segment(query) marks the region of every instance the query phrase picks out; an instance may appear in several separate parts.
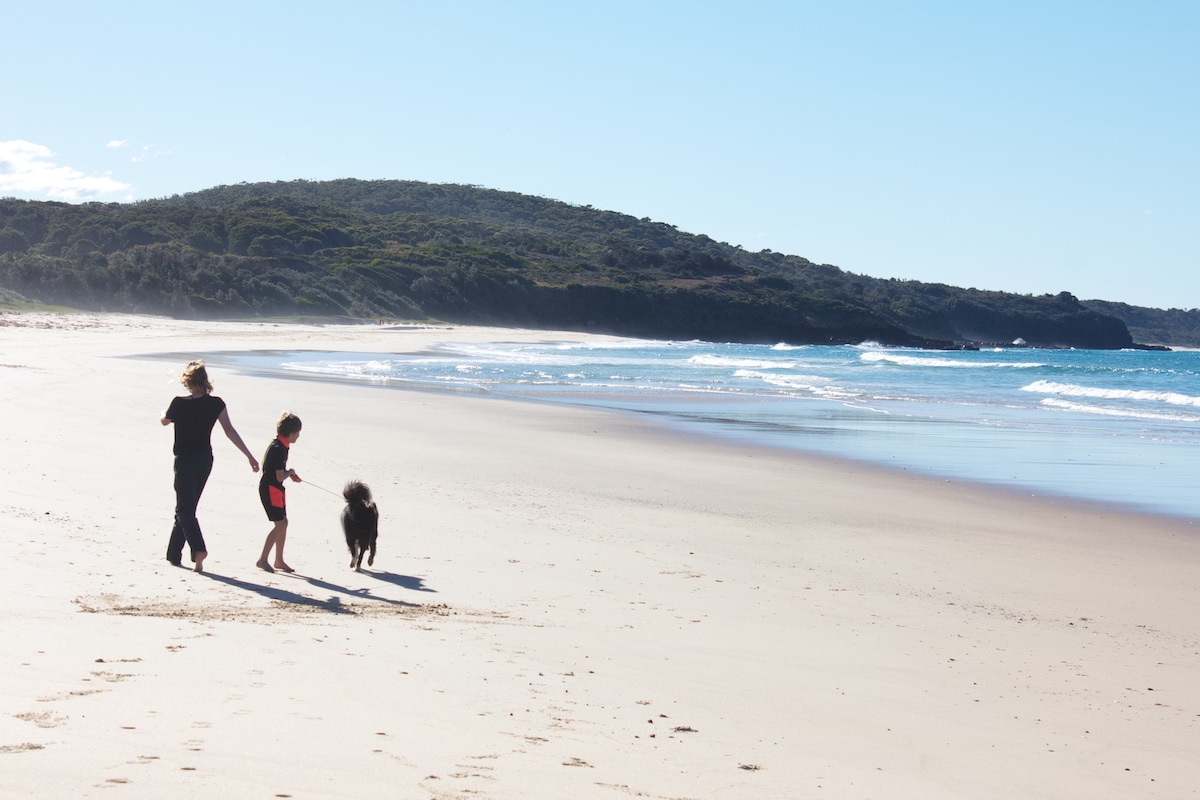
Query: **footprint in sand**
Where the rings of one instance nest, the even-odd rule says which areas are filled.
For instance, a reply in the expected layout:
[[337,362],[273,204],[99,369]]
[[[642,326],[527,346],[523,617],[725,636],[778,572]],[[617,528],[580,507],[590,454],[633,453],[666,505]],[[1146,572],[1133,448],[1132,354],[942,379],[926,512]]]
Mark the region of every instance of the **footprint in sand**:
[[53,728],[65,723],[66,717],[56,715],[51,712],[26,712],[14,715],[15,718],[34,723],[38,728]]

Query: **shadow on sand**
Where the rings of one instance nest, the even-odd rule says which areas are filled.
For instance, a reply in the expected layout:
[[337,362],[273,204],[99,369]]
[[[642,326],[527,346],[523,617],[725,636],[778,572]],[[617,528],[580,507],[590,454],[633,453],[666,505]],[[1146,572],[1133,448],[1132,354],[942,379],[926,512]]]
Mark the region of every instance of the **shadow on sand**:
[[397,574],[385,571],[375,571],[367,569],[363,569],[361,574],[363,574],[408,590],[426,592],[436,593],[437,590],[432,589],[424,585],[424,579],[419,577]]
[[269,599],[294,605],[337,614],[355,614],[354,610],[345,606],[340,595],[362,601],[369,601],[398,607],[415,607],[419,605],[372,595],[368,589],[355,590],[315,578],[304,577],[298,574],[285,575],[289,578],[301,580],[312,586],[336,593],[325,600],[321,600],[284,589],[246,581],[206,571],[200,575],[233,587],[258,594]]

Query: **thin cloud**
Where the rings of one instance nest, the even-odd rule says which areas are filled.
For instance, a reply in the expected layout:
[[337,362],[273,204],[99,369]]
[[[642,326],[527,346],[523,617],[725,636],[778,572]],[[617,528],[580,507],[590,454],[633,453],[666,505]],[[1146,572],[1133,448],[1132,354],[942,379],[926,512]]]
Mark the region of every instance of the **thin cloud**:
[[127,140],[112,140],[105,146],[109,149],[118,149],[126,146],[129,144]]
[[128,190],[131,186],[105,176],[91,176],[70,167],[60,165],[51,160],[53,153],[48,147],[22,140],[0,141],[0,196],[13,193],[46,197],[74,201],[91,199],[99,196]]
[[139,163],[147,159],[151,154],[151,148],[148,146],[143,146],[138,154],[133,156],[131,159],[131,163]]
[[132,163],[140,163],[164,155],[170,155],[172,151],[157,149],[149,145],[142,147],[138,154],[134,156],[130,159]]

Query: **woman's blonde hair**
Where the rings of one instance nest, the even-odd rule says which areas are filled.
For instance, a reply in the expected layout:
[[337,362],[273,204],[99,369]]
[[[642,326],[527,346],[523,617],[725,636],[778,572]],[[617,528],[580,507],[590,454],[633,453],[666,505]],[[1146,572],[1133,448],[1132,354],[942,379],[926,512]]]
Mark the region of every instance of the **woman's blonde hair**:
[[181,382],[185,387],[194,391],[199,390],[206,394],[210,394],[214,388],[208,378],[204,360],[197,360],[189,363],[183,372],[180,378]]

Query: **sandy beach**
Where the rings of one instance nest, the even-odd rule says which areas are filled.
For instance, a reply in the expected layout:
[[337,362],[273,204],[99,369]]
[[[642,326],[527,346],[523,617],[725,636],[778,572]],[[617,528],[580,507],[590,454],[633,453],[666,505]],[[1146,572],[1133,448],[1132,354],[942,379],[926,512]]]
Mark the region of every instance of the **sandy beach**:
[[[153,317],[0,313],[1,515],[0,797],[457,798],[1183,798],[1200,793],[1200,525],[669,433],[635,416],[519,401],[248,375],[221,366],[220,352],[280,349],[415,352],[438,340],[554,340],[587,335],[479,328],[186,322]],[[169,565],[164,556],[173,513],[171,430],[158,423],[190,358],[207,358],[215,388],[251,451],[261,455],[284,408],[305,421],[289,463],[307,482],[289,487],[288,559],[296,574],[267,574],[254,566],[267,531],[254,473],[217,427],[212,436],[216,463],[198,512],[210,550],[203,575]],[[370,484],[383,515],[376,564],[354,573],[338,526],[341,484],[355,477]]]

